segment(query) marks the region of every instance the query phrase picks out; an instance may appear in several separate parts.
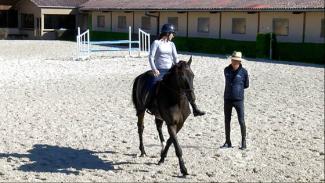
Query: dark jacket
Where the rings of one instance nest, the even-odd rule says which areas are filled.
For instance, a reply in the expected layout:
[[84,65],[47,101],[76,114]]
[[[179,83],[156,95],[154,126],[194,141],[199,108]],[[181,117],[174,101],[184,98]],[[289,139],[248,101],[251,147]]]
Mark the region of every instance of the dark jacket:
[[224,99],[226,100],[237,101],[244,100],[244,89],[248,88],[249,86],[249,81],[248,74],[247,70],[240,65],[238,69],[235,72],[232,68],[232,65],[230,64],[229,66],[224,69],[225,81],[225,86]]

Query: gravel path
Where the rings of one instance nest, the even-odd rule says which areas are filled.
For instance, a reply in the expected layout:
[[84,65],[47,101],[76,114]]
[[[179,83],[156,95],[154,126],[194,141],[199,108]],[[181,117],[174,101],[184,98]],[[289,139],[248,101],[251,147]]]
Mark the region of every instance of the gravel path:
[[[248,149],[244,151],[239,150],[240,140],[240,128],[235,113],[233,113],[232,130],[232,138],[234,149],[218,149],[224,143],[223,98],[224,82],[223,69],[230,63],[224,56],[212,55],[194,55],[192,68],[195,74],[195,84],[198,106],[208,112],[205,116],[195,118],[191,115],[178,135],[186,165],[190,175],[185,178],[180,177],[178,161],[172,146],[164,164],[158,167],[160,144],[153,117],[147,114],[145,120],[144,143],[148,156],[143,158],[139,157],[136,117],[131,101],[131,91],[133,78],[150,68],[146,58],[126,57],[127,52],[112,52],[93,55],[90,61],[75,61],[75,43],[58,41],[0,41],[0,181],[49,181],[53,182],[66,181],[130,181],[202,182],[213,181],[247,181],[251,182],[264,181],[288,182],[297,181],[324,181],[324,68],[316,65],[277,63],[249,59],[244,64],[250,75],[251,86],[246,91],[245,111],[248,137]],[[189,54],[180,54],[180,59],[188,60]],[[164,126],[163,132],[166,138],[168,134]]]

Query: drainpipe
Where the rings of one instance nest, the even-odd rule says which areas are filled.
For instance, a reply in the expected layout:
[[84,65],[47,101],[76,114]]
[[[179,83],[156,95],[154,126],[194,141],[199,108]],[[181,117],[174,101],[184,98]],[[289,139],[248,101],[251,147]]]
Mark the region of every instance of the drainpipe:
[[260,12],[258,12],[258,20],[257,25],[258,23],[257,28],[257,34],[261,33],[260,32]]
[[306,12],[304,12],[303,17],[303,32],[302,39],[302,43],[305,43],[305,37],[306,23]]
[[110,22],[111,22],[110,31],[111,32],[113,32],[113,11],[111,11]]
[[188,26],[189,22],[189,13],[187,10],[187,22],[186,26],[187,24],[186,28],[187,32],[186,30],[186,36],[188,39],[189,35],[189,24]]
[[135,34],[135,13],[133,10],[133,15],[132,20],[133,18],[132,23],[132,28],[133,26],[132,30],[132,33]]
[[222,23],[222,11],[220,11],[219,20],[219,39],[221,39]]
[[148,12],[145,12],[145,16],[147,16],[151,17],[156,18],[157,22],[157,37],[159,34],[159,30],[160,20],[159,22],[160,18],[160,12],[158,12],[158,16],[149,14]]

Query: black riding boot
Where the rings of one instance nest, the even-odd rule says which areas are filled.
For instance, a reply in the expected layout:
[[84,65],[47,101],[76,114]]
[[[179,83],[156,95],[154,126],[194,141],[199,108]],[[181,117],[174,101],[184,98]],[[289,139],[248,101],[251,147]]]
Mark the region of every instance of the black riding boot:
[[193,114],[196,118],[196,116],[200,116],[205,115],[205,112],[198,109],[198,108],[195,102],[195,98],[194,91],[190,92],[188,92],[186,96],[187,96],[187,98],[189,101],[192,107],[193,111]]

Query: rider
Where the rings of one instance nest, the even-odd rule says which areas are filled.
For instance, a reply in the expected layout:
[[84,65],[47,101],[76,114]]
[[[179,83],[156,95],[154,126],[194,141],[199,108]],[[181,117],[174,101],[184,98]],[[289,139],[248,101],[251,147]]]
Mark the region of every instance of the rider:
[[[175,34],[175,29],[174,25],[170,24],[164,24],[162,27],[161,32],[159,36],[159,39],[156,40],[152,43],[150,52],[149,57],[149,61],[150,65],[155,77],[154,82],[155,83],[160,80],[162,80],[163,76],[168,73],[168,71],[172,66],[174,64],[178,63],[177,53],[175,45],[171,40],[173,39],[176,33]],[[198,109],[198,108],[195,102],[195,98],[194,91],[192,91],[187,93],[187,97],[192,107],[194,116],[200,116],[205,114],[205,112]]]

